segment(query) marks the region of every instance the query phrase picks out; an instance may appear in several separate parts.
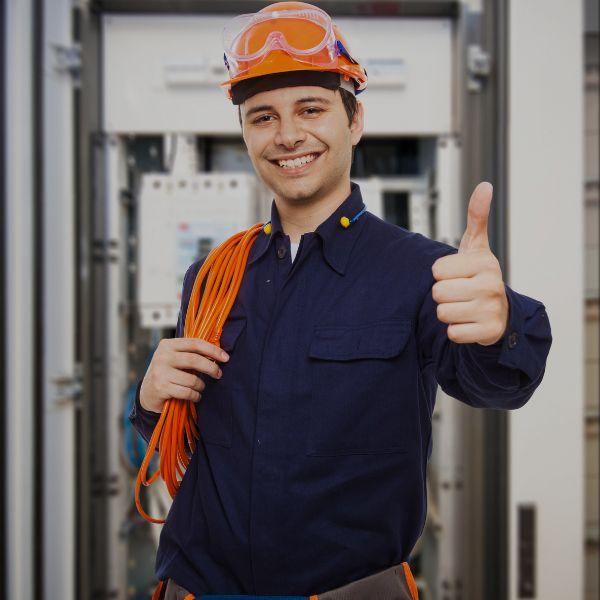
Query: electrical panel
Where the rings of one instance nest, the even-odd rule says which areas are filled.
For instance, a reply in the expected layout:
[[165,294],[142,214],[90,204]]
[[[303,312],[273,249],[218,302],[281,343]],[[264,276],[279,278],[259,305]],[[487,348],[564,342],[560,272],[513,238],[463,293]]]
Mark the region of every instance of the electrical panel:
[[141,327],[175,327],[179,311],[184,275],[190,265],[232,235],[253,225],[257,220],[257,181],[255,176],[247,174],[198,174],[193,176],[181,177],[158,173],[143,175],[139,195],[139,210],[138,303]]

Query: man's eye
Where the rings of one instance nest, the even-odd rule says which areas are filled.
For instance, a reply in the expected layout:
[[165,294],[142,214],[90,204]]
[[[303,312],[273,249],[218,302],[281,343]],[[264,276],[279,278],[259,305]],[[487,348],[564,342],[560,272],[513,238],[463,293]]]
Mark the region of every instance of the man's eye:
[[257,123],[269,122],[272,118],[272,115],[261,115],[252,122]]
[[305,110],[304,112],[309,115],[314,115],[318,114],[322,112],[322,109],[315,107],[310,107],[306,109]]

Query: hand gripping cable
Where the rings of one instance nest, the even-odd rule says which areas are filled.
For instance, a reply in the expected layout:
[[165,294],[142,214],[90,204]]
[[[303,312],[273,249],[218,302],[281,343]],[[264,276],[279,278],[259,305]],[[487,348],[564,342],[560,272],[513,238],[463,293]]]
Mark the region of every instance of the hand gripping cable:
[[[257,223],[249,229],[236,233],[210,252],[196,277],[190,298],[185,320],[184,337],[204,339],[219,347],[222,328],[236,298],[245,270],[250,249],[258,234],[263,228],[263,224]],[[140,515],[149,522],[161,524],[166,520],[154,518],[147,514],[141,505],[140,498],[141,485],[150,486],[160,474],[172,498],[178,490],[200,435],[195,402],[171,398],[166,400],[163,410],[151,437],[145,456],[137,476],[135,490],[135,503]],[[149,464],[158,445],[159,452],[159,468],[148,478]],[[206,278],[206,287],[201,295],[201,288]]]

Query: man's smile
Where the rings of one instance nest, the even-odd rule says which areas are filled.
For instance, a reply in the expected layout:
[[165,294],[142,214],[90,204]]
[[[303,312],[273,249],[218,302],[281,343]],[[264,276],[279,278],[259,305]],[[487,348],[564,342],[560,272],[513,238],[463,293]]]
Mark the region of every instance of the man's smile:
[[321,155],[321,152],[310,152],[306,153],[280,156],[272,159],[268,159],[271,164],[275,166],[277,171],[289,175],[293,175],[302,173],[310,169]]

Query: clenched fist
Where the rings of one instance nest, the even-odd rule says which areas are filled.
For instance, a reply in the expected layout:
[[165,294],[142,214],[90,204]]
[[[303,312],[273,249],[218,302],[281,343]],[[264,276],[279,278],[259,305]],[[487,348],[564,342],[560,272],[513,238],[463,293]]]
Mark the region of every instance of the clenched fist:
[[508,325],[509,306],[499,261],[490,250],[487,232],[487,226],[493,190],[491,184],[482,181],[475,189],[469,201],[467,224],[457,253],[441,257],[432,264],[432,272],[436,282],[432,288],[432,296],[437,305],[437,317],[441,321],[449,324],[447,331],[448,338],[457,343],[478,343],[485,346],[492,345],[503,337]]
[[166,400],[172,398],[197,402],[201,397],[201,393],[206,386],[200,374],[205,374],[217,379],[221,377],[222,373],[217,361],[226,362],[229,358],[228,354],[216,346],[202,339],[190,338],[161,339],[144,378],[140,391],[140,403],[144,409],[158,413],[162,412]]

